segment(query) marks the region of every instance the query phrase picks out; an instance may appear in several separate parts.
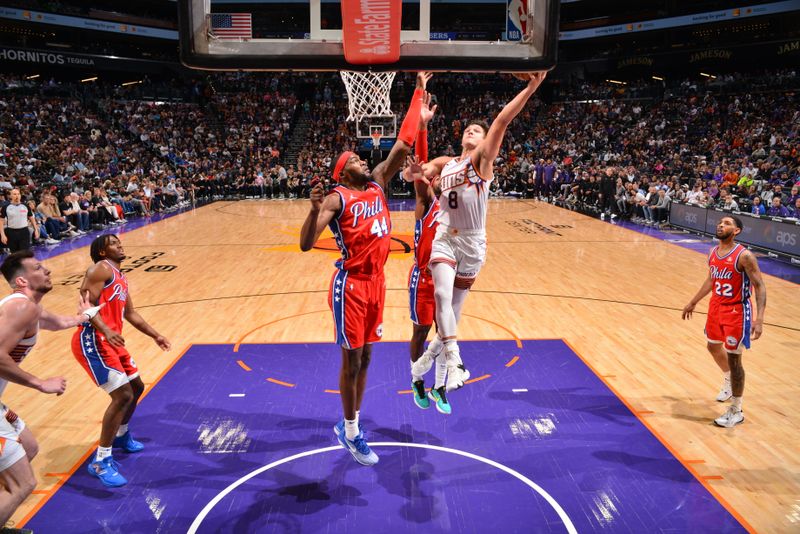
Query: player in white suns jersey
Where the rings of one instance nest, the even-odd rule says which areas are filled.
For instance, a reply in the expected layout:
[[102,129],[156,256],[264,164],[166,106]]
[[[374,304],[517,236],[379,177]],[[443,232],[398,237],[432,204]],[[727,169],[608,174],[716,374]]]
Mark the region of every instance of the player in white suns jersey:
[[414,364],[411,372],[416,376],[421,376],[429,370],[436,356],[444,350],[448,368],[446,389],[450,391],[462,387],[470,375],[462,362],[457,342],[457,325],[463,303],[485,260],[486,250],[485,223],[489,186],[493,178],[493,163],[497,157],[508,125],[519,114],[545,78],[545,72],[514,75],[528,82],[525,88],[510,101],[497,116],[490,127],[479,121],[469,123],[462,134],[462,152],[459,158],[440,157],[422,165],[411,165],[407,168],[405,178],[409,180],[440,178],[440,213],[429,262],[435,289],[437,335],[426,351]]

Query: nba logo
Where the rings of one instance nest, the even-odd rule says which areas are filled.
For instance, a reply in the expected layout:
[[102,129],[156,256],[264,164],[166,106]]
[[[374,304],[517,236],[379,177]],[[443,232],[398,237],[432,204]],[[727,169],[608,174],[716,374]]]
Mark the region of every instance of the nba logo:
[[528,16],[528,4],[527,0],[508,0],[507,9],[507,22],[506,41],[521,41],[527,31]]

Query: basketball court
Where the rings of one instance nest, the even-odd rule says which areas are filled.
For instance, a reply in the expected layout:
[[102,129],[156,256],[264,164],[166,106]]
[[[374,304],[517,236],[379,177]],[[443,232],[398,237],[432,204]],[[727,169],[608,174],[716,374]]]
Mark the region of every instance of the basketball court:
[[[68,391],[58,399],[11,385],[7,397],[36,435],[42,450],[33,463],[39,485],[12,520],[40,532],[352,532],[366,529],[483,532],[493,528],[511,532],[786,532],[800,526],[800,456],[796,445],[799,373],[791,356],[800,352],[800,285],[766,274],[769,299],[763,336],[747,354],[746,423],[726,430],[711,423],[725,408],[714,401],[721,375],[705,348],[703,301],[693,321],[681,321],[681,310],[705,278],[707,242],[680,243],[534,201],[494,199],[488,205],[488,260],[466,304],[459,330],[463,358],[473,374],[467,386],[451,394],[452,416],[417,408],[411,397],[408,341],[411,335],[406,284],[413,257],[413,205],[392,201],[393,247],[386,267],[387,297],[382,343],[375,345],[361,421],[381,461],[371,469],[358,465],[340,446],[332,431],[341,414],[337,375],[341,359],[326,299],[337,250],[329,231],[311,252],[301,254],[298,243],[309,201],[217,202],[158,220],[124,226],[120,236],[128,256],[124,263],[137,310],[173,343],[168,354],[130,327],[123,333],[147,387],[130,429],[146,445],[143,453],[117,456],[129,484],[111,491],[89,476],[85,466],[96,445],[107,396],[91,384],[70,353],[71,331],[44,335],[24,367],[38,376],[66,375]],[[190,67],[211,70],[354,71],[345,77],[357,136],[378,145],[397,134],[390,100],[391,72],[411,70],[517,72],[551,69],[556,62],[558,0],[520,1],[516,17],[500,16],[497,40],[480,43],[446,31],[431,0],[412,4],[386,1],[391,16],[350,12],[356,3],[311,1],[296,34],[223,38],[212,30],[232,29],[238,19],[201,0],[180,0],[179,7],[181,58]],[[74,309],[77,286],[90,262],[87,241],[58,249],[46,261],[56,285],[45,301],[47,308],[66,314]],[[368,51],[349,37],[367,14],[387,23]],[[251,15],[269,17],[269,1]],[[787,280],[796,279],[797,269],[782,268]]]
[[[764,335],[747,354],[746,422],[731,430],[710,423],[723,409],[713,401],[720,375],[704,348],[702,313],[689,323],[680,320],[680,311],[704,276],[704,253],[536,201],[492,200],[488,222],[489,258],[465,308],[463,356],[473,373],[473,382],[451,395],[452,416],[417,409],[410,395],[406,277],[413,256],[399,243],[411,239],[414,213],[393,202],[396,246],[388,261],[384,343],[376,344],[362,419],[381,462],[374,468],[359,467],[338,444],[331,428],[339,416],[338,382],[339,350],[334,344],[326,296],[334,255],[321,239],[320,248],[303,255],[297,245],[307,201],[218,202],[122,233],[132,291],[139,311],[172,341],[174,349],[166,354],[132,328],[123,333],[149,387],[130,427],[147,447],[141,454],[118,456],[130,484],[116,490],[105,489],[84,471],[95,445],[107,397],[92,385],[69,353],[70,332],[48,333],[24,366],[36,375],[64,374],[68,379],[68,393],[56,399],[13,386],[8,396],[37,436],[43,450],[33,463],[40,485],[14,518],[37,531],[90,532],[343,532],[358,528],[381,527],[477,532],[496,525],[511,531],[785,531],[793,528],[798,462],[790,414],[798,372],[786,356],[798,347],[798,285],[767,275],[769,303]],[[89,264],[88,247],[48,258],[55,285],[46,305],[65,312],[73,308],[76,280]]]

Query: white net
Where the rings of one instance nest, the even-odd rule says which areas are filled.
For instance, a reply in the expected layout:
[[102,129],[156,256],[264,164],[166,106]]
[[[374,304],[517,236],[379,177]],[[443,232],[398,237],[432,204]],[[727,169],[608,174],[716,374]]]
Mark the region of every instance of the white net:
[[392,116],[390,95],[390,91],[396,72],[364,72],[340,71],[348,95],[349,105],[349,112],[348,121],[361,119],[365,117],[376,116]]

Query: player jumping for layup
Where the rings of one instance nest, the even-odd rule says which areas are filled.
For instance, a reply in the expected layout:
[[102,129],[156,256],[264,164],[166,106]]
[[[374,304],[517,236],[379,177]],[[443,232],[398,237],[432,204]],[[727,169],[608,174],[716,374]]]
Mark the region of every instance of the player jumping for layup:
[[[690,319],[696,304],[710,292],[712,292],[705,330],[708,350],[726,376],[722,389],[717,397],[718,401],[723,402],[732,396],[732,402],[728,410],[714,421],[718,426],[732,427],[743,421],[742,400],[745,378],[745,373],[742,363],[743,348],[750,348],[750,339],[758,339],[762,334],[766,299],[766,289],[755,256],[742,245],[733,241],[743,228],[742,222],[738,217],[726,215],[718,223],[716,233],[720,243],[711,250],[708,261],[709,274],[699,291],[683,309],[682,319]],[[757,312],[756,319],[751,325],[752,313],[750,298],[750,283],[755,289]]]
[[304,251],[311,250],[326,226],[330,226],[342,255],[332,278],[329,291],[329,304],[333,313],[337,344],[343,349],[339,383],[344,419],[334,427],[339,442],[362,465],[374,465],[379,459],[370,449],[357,421],[366,384],[373,342],[381,340],[385,290],[384,267],[389,254],[391,222],[384,192],[391,178],[402,168],[417,133],[426,82],[431,76],[426,73],[419,73],[413,98],[395,143],[386,160],[377,165],[371,174],[365,162],[352,152],[345,152],[336,160],[332,175],[333,182],[338,182],[331,194],[325,196],[322,183],[317,184],[311,192],[311,207],[301,231],[300,248]]
[[501,110],[489,128],[483,122],[471,122],[462,134],[462,154],[459,158],[439,157],[424,165],[422,170],[426,179],[441,175],[441,184],[439,225],[434,240],[429,264],[435,286],[436,318],[438,333],[425,352],[413,365],[412,372],[414,376],[423,376],[430,368],[437,355],[444,349],[447,361],[447,391],[462,387],[470,375],[462,362],[457,341],[457,325],[460,312],[469,289],[473,284],[485,260],[486,248],[485,222],[489,185],[493,178],[493,167],[508,125],[519,114],[545,78],[546,72],[516,75],[528,81],[527,86]]

